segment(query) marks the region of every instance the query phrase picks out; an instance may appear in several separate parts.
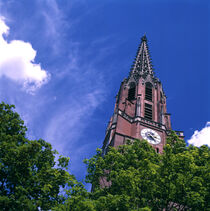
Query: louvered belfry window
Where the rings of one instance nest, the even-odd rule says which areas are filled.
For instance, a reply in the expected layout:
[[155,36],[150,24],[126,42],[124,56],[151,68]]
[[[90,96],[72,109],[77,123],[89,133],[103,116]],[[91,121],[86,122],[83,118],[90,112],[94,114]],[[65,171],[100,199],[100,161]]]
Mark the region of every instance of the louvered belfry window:
[[152,105],[145,103],[145,113],[144,117],[149,120],[152,120]]
[[128,93],[128,100],[131,101],[135,99],[135,95],[136,89],[135,83],[131,83],[130,86]]
[[150,83],[146,83],[145,92],[145,99],[149,101],[152,101],[152,84]]

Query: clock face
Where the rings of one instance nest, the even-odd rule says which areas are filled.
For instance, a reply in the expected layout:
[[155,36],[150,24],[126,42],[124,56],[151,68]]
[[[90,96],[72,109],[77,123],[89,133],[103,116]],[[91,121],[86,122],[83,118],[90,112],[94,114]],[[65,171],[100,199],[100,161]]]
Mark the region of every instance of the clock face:
[[159,144],[161,142],[161,138],[159,134],[155,131],[151,129],[142,129],[141,131],[141,135],[143,139],[147,140],[149,143],[154,144]]

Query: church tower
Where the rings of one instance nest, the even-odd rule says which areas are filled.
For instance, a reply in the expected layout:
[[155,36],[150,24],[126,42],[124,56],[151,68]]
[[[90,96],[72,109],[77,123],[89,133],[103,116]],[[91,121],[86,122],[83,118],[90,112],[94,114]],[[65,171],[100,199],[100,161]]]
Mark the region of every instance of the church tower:
[[[167,111],[166,100],[166,96],[163,90],[160,80],[154,75],[153,66],[152,67],[146,36],[144,35],[141,39],[141,43],[138,49],[137,54],[128,77],[122,81],[119,91],[116,97],[116,101],[114,109],[114,113],[111,118],[108,125],[105,138],[102,149],[105,155],[109,146],[117,147],[117,146],[125,144],[128,139],[132,140],[135,139],[145,139],[153,146],[158,153],[162,153],[163,147],[166,143],[166,139],[167,135],[171,129],[171,122],[170,115]],[[182,131],[176,132],[180,137],[184,137]]]

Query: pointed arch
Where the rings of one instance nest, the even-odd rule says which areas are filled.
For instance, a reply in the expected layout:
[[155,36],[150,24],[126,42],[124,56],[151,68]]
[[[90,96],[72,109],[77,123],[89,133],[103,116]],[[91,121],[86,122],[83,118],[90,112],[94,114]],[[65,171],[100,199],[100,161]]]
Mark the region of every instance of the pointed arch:
[[151,101],[151,103],[153,99],[153,95],[152,90],[153,86],[150,82],[146,82],[145,87],[145,100]]
[[133,82],[132,81],[129,85],[128,96],[128,100],[131,101],[135,99],[136,93],[136,84]]

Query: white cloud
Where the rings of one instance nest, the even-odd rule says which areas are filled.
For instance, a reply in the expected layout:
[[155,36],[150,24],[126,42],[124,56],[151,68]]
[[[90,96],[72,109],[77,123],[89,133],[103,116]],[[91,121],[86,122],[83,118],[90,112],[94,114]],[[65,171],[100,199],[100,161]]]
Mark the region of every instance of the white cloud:
[[9,27],[5,23],[4,17],[0,17],[0,77],[4,76],[23,85],[23,88],[27,91],[31,93],[48,81],[50,76],[46,71],[42,69],[40,64],[34,64],[34,60],[36,56],[36,51],[32,47],[30,43],[19,40],[13,40],[9,42],[4,38],[9,32]]
[[201,130],[200,131],[196,130],[188,142],[190,144],[192,144],[198,147],[202,145],[206,145],[210,146],[210,122],[207,122],[204,128]]

